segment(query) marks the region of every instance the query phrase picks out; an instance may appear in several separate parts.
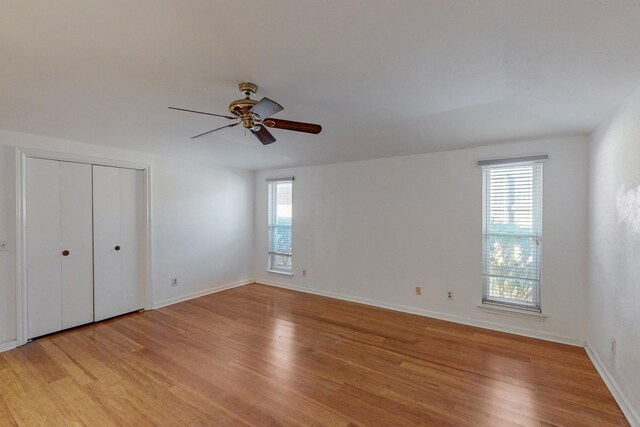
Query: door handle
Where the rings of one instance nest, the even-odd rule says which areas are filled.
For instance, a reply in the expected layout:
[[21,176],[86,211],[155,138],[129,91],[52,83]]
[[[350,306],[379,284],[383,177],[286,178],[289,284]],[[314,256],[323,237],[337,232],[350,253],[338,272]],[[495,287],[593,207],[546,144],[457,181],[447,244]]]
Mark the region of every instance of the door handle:
[[67,256],[71,253],[67,250],[63,250],[62,253],[62,255],[66,257]]
[[119,246],[115,246],[114,250],[115,249],[117,251],[118,251],[122,248]]

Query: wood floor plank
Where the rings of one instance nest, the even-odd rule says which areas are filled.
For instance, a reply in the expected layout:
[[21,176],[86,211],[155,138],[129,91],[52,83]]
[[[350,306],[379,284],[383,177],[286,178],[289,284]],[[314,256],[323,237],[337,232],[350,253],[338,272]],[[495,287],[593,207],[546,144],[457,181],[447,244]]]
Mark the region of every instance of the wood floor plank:
[[65,425],[109,426],[132,425],[417,425],[440,426],[624,426],[628,424],[583,349],[276,288],[255,283],[149,312],[136,313],[45,337],[0,355],[0,426]]

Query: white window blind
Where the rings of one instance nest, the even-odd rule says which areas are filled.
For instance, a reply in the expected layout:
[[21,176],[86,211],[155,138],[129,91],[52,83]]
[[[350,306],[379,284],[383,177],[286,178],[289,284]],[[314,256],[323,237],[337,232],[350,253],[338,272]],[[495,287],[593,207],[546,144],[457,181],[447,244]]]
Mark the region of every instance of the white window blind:
[[293,179],[291,178],[279,180],[268,180],[268,221],[269,243],[268,266],[268,270],[288,273],[292,272],[292,201]]
[[483,166],[483,303],[501,304],[514,307],[540,311],[540,270],[542,235],[542,162],[537,162],[518,163]]

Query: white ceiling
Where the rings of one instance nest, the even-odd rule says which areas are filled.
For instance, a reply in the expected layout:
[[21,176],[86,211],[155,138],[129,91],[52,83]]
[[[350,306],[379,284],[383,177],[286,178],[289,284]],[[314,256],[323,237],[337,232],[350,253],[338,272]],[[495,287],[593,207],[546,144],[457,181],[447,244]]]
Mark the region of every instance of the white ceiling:
[[[0,18],[0,128],[181,157],[207,159],[213,163],[251,169],[324,163],[418,153],[530,138],[590,132],[640,84],[640,2],[636,0],[393,0],[268,0],[219,1],[201,0],[2,0]],[[323,124],[324,131],[318,136],[272,130],[279,142],[265,147],[236,127],[191,142],[188,137],[225,124],[224,119],[167,110],[167,105],[225,114],[229,101],[240,97],[236,84],[242,80],[259,84],[258,98],[268,96],[286,107],[277,117]]]

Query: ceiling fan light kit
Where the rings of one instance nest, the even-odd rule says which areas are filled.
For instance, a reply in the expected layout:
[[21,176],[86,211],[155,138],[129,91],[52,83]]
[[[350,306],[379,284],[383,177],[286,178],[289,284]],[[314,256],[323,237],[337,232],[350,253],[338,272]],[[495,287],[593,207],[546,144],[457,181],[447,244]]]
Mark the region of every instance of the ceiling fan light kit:
[[251,96],[255,95],[257,91],[257,85],[249,82],[243,82],[239,84],[239,89],[246,97],[231,102],[228,109],[232,116],[204,112],[174,107],[168,107],[174,110],[220,117],[235,121],[234,123],[211,130],[192,137],[191,139],[199,138],[225,128],[234,127],[240,124],[246,129],[252,132],[255,137],[264,145],[270,144],[276,141],[275,137],[271,134],[267,128],[273,128],[315,134],[320,133],[322,129],[321,125],[271,118],[271,116],[285,109],[276,102],[266,97],[259,101],[251,99]]

